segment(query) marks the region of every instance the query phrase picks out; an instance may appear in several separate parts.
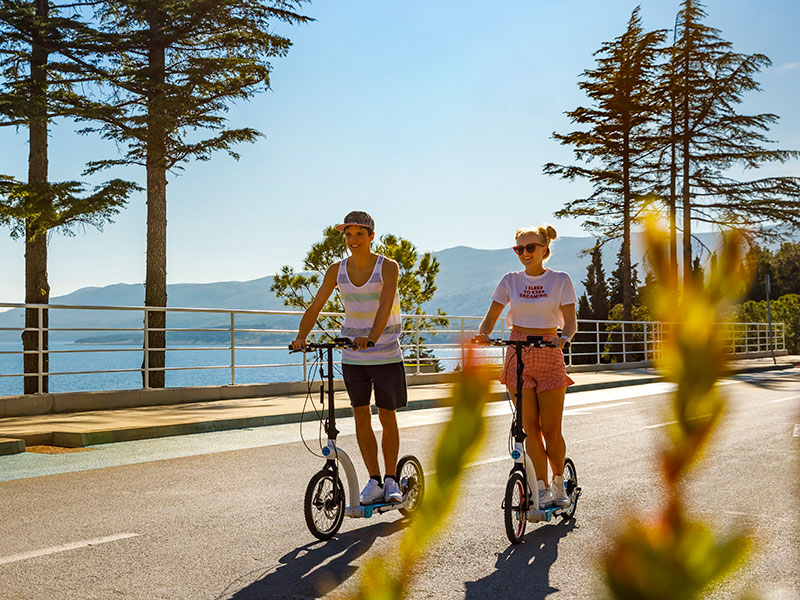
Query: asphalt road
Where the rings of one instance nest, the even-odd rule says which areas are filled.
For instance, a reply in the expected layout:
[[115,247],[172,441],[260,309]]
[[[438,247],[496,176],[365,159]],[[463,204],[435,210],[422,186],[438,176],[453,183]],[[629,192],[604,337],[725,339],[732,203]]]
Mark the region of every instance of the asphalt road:
[[[347,519],[336,539],[318,543],[305,528],[301,503],[307,481],[322,463],[303,448],[297,424],[101,446],[89,451],[54,456],[28,453],[0,459],[0,530],[0,599],[257,599],[312,598],[354,591],[362,564],[375,553],[391,556],[408,523],[396,513],[366,519]],[[669,385],[663,383],[569,395],[564,425],[569,455],[575,460],[582,493],[575,520],[529,526],[523,545],[510,546],[504,534],[500,505],[510,462],[507,451],[509,417],[507,407],[497,402],[489,408],[485,447],[467,472],[453,516],[412,580],[411,599],[568,598],[601,598],[604,591],[595,563],[624,518],[636,512],[651,514],[662,494],[654,456],[666,429]],[[708,592],[708,598],[731,598],[750,588],[771,600],[800,598],[798,491],[798,452],[800,445],[800,374],[799,370],[739,376],[722,383],[730,406],[720,429],[685,487],[686,500],[695,516],[708,520],[720,534],[744,527],[752,530],[756,549],[742,570]],[[439,426],[448,416],[445,408],[401,413],[402,452],[414,452],[429,469]],[[343,420],[340,446],[358,455],[351,421]],[[309,423],[304,429],[305,437],[316,442],[317,428]]]

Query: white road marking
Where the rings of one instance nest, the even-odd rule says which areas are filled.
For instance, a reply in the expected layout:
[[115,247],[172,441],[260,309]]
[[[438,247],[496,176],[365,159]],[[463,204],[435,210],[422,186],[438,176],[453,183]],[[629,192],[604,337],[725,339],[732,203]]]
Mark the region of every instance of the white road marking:
[[591,414],[595,410],[600,409],[617,407],[621,406],[630,405],[634,402],[618,402],[616,403],[612,403],[590,406],[584,407],[580,409],[565,409],[563,414],[566,416],[569,415],[584,415]]
[[644,426],[644,429],[652,429],[659,428],[671,425],[676,424],[679,422],[677,421],[671,421],[669,422],[661,423],[653,425]]
[[795,424],[793,433],[793,437],[800,437],[800,424]]
[[89,547],[138,536],[140,534],[132,533],[122,533],[114,535],[95,539],[69,543],[63,545],[4,557],[0,557],[0,565],[7,564],[29,559],[67,551],[85,547]]
[[792,395],[794,396],[790,396],[773,400],[770,401],[770,403],[778,403],[786,401],[795,399],[800,398],[800,395]]

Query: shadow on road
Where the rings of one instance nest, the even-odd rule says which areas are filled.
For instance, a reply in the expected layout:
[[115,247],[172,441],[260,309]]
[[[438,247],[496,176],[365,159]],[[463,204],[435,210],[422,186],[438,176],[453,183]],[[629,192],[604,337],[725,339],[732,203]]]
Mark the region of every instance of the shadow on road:
[[230,582],[216,600],[255,600],[259,599],[280,600],[316,599],[329,593],[355,573],[358,567],[352,563],[370,549],[376,539],[390,535],[404,528],[410,522],[404,518],[391,522],[382,522],[348,531],[325,542],[316,541],[297,548],[281,557],[277,564],[258,568]]
[[576,521],[572,519],[561,523],[535,526],[525,537],[523,543],[511,546],[502,553],[497,555],[494,572],[479,580],[466,582],[466,600],[483,600],[501,598],[511,600],[536,600],[543,599],[559,590],[551,586],[549,580],[549,573],[558,556],[558,545],[560,540],[576,528]]
[[[778,390],[783,388],[787,382],[797,383],[800,379],[796,374],[790,372],[780,371],[769,371],[765,372],[748,374],[738,374],[733,377],[740,382],[749,384],[755,387],[767,390]],[[773,377],[778,374],[782,377]]]

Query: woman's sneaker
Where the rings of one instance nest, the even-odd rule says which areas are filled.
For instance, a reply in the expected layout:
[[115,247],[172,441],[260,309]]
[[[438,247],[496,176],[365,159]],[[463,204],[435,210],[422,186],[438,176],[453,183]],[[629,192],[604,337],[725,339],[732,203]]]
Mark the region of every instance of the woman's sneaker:
[[563,475],[559,476],[554,476],[551,486],[552,494],[552,501],[554,506],[563,507],[570,506],[571,502],[567,496],[564,484]]
[[383,497],[385,502],[398,503],[403,502],[403,497],[398,485],[392,477],[384,478],[384,495]]
[[373,504],[384,500],[384,488],[374,479],[370,478],[360,494],[360,503],[363,505]]
[[553,505],[553,499],[552,494],[550,489],[545,487],[545,482],[542,480],[537,480],[538,501],[539,509],[544,509],[549,507]]

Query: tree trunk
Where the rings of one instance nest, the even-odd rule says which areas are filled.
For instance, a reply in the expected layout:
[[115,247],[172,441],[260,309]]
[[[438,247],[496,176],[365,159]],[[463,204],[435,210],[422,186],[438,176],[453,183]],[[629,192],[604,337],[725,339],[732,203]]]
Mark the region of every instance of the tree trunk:
[[[33,188],[38,203],[50,202],[45,190],[48,179],[47,100],[46,68],[48,53],[37,31],[32,39],[30,70],[30,100],[28,182]],[[40,372],[45,373],[49,371],[48,332],[49,315],[46,309],[41,311],[41,323],[39,309],[25,309],[25,330],[22,335],[23,350],[34,354],[24,354],[24,394],[49,392],[48,376],[39,377]],[[48,304],[50,290],[47,274],[47,231],[36,219],[26,220],[25,280],[25,303],[30,304]],[[47,0],[35,0],[36,17],[42,20],[47,19],[49,8]],[[40,333],[39,328],[46,329]]]
[[623,278],[622,282],[623,294],[623,319],[627,321],[632,320],[632,309],[633,303],[631,263],[631,226],[630,222],[631,208],[630,172],[631,168],[630,162],[629,133],[626,126],[623,144],[623,258]]
[[[156,10],[149,18],[150,40],[149,46],[148,105],[147,126],[148,130],[146,167],[147,175],[147,224],[145,306],[159,308],[167,306],[166,263],[166,230],[167,226],[166,211],[166,111],[164,95],[165,69],[165,46],[162,35],[165,16]],[[145,321],[148,332],[145,341],[146,356],[143,365],[143,387],[161,388],[165,386],[165,373],[166,313],[162,311],[148,311]]]
[[677,155],[676,126],[676,105],[673,93],[671,104],[670,147],[671,154],[670,161],[670,180],[669,203],[669,252],[672,280],[670,284],[677,288],[678,271],[677,246]]
[[684,290],[688,290],[692,283],[691,214],[690,156],[691,125],[689,111],[689,99],[690,91],[689,86],[691,43],[689,39],[685,52],[683,82],[684,81],[682,102],[683,106],[682,157],[682,175],[683,179],[682,194],[683,226],[683,276]]

